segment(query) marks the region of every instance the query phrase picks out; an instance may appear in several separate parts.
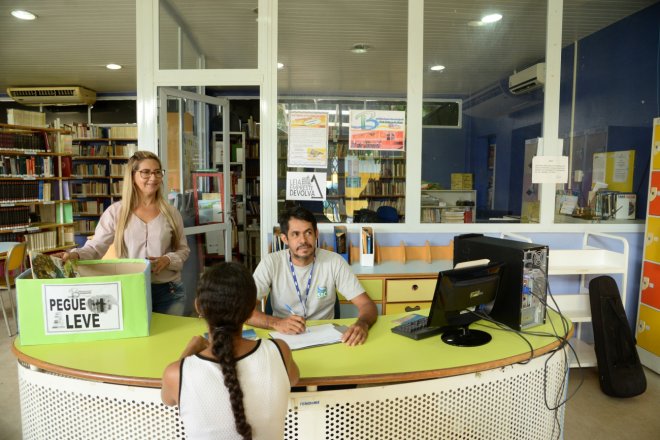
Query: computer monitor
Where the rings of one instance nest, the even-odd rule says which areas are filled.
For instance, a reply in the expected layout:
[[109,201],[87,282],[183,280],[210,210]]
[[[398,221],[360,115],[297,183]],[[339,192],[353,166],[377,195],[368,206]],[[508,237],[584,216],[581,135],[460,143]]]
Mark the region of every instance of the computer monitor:
[[436,287],[428,320],[428,326],[444,328],[442,338],[444,342],[451,345],[472,347],[486,344],[491,340],[491,336],[486,332],[469,328],[469,325],[480,319],[479,314],[487,314],[488,308],[495,299],[499,288],[501,271],[505,263],[495,262],[475,266],[449,270],[439,272]]

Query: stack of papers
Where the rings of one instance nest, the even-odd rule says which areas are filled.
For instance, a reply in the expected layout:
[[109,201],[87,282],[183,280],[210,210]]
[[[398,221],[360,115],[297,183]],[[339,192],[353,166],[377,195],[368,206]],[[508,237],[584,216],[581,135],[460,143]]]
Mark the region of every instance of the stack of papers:
[[325,324],[321,325],[308,327],[305,333],[291,335],[278,332],[270,332],[270,336],[275,339],[280,339],[286,342],[292,350],[294,350],[323,345],[327,345],[341,342],[342,332],[342,327],[339,328],[332,324]]

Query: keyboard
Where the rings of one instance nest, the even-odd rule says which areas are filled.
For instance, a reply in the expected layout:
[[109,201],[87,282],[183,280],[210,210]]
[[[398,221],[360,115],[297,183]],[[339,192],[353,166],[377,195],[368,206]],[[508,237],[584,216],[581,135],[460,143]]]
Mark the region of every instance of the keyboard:
[[392,328],[392,332],[412,339],[419,340],[427,338],[442,333],[443,329],[442,327],[427,327],[428,318],[424,317],[419,319],[418,319],[401,324]]

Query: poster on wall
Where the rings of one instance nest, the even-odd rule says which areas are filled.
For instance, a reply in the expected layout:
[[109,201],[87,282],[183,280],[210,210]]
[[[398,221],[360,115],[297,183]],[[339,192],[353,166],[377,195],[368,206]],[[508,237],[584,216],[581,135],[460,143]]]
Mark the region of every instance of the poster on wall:
[[324,201],[326,198],[326,187],[327,173],[323,172],[287,172],[286,187],[286,200],[297,200]]
[[405,112],[401,111],[357,110],[351,110],[349,114],[350,121],[349,130],[349,150],[355,150],[405,151]]
[[327,168],[328,150],[328,125],[329,117],[327,112],[292,111],[289,116],[288,155],[287,161],[288,167],[321,168]]
[[123,331],[121,291],[121,282],[108,282],[105,283],[42,285],[45,334],[82,333],[113,331]]

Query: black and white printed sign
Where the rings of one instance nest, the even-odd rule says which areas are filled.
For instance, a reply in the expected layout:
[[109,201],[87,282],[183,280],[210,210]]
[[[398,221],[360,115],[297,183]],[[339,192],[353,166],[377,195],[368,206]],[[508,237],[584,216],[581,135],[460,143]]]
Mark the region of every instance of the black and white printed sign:
[[46,335],[51,334],[117,331],[123,330],[121,291],[121,282],[109,282],[107,283],[97,283],[62,285],[42,285],[45,331]]
[[286,200],[318,200],[322,201],[326,199],[326,187],[327,173],[309,172],[287,172],[286,191]]

